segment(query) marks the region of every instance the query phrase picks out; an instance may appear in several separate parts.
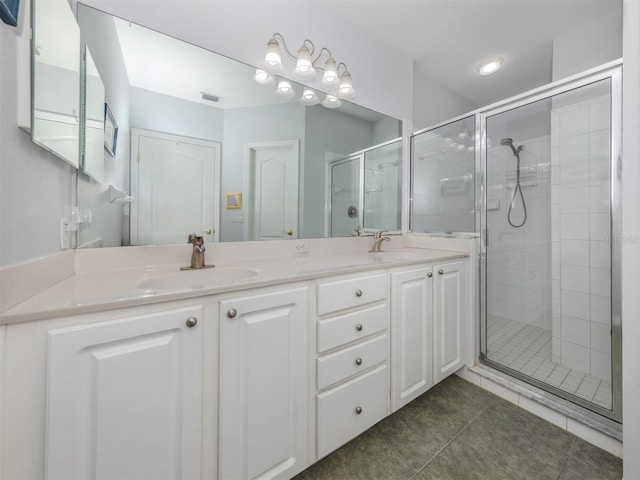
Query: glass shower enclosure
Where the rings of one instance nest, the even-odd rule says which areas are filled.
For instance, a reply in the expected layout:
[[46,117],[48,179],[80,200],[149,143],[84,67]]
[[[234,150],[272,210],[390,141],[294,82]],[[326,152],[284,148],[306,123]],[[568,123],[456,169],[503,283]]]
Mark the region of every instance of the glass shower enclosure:
[[481,155],[482,190],[481,201],[481,362],[616,421],[621,420],[619,244],[620,227],[619,194],[620,70],[612,69],[479,114],[484,133]]

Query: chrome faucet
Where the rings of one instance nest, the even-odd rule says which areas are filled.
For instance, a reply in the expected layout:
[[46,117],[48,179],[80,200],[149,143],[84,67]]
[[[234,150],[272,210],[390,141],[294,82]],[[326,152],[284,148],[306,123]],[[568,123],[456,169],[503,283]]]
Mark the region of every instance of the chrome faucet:
[[209,268],[213,268],[215,265],[205,265],[205,257],[204,253],[206,249],[205,248],[203,237],[193,233],[188,235],[188,243],[193,244],[193,248],[191,258],[191,263],[189,267],[181,267],[181,270],[187,270]]
[[381,245],[383,241],[387,241],[388,242],[391,240],[389,236],[383,231],[378,231],[374,233],[374,242],[372,248],[369,252],[374,253],[382,252]]

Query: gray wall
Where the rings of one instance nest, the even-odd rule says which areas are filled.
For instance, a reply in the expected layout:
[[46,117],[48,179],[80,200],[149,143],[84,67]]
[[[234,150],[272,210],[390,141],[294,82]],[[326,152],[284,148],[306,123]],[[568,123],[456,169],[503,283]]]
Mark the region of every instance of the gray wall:
[[75,170],[65,162],[32,143],[28,135],[17,127],[17,69],[16,29],[0,22],[0,266],[50,254],[60,250],[60,220],[65,214],[65,208],[75,204]]
[[[225,110],[223,143],[222,148],[221,181],[221,194],[224,199],[225,192],[243,192],[245,188],[245,143],[285,140],[300,140],[300,162],[304,163],[305,108],[295,101],[294,103],[262,107],[230,109]],[[222,201],[221,214],[220,241],[230,241],[243,240],[244,223],[232,223],[232,217],[243,216],[246,222],[246,205],[243,200],[243,208],[239,210],[226,210]]]

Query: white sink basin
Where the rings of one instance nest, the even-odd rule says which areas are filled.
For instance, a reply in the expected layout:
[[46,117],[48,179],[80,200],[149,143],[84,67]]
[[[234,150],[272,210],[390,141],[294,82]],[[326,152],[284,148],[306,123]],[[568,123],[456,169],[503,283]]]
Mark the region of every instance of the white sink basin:
[[253,269],[242,267],[233,268],[229,267],[215,267],[206,269],[177,271],[172,273],[145,278],[137,283],[138,288],[146,290],[164,290],[203,289],[209,287],[225,284],[232,284],[256,276],[259,272]]

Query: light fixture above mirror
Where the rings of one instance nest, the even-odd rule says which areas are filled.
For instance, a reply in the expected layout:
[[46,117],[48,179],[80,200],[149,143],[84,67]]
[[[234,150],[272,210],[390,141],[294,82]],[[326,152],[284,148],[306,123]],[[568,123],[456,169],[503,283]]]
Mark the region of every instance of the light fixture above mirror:
[[[326,96],[337,100],[338,97],[347,100],[355,98],[356,92],[353,86],[351,75],[345,63],[337,63],[329,49],[322,47],[318,54],[314,57],[316,51],[315,46],[311,40],[305,39],[301,47],[297,50],[297,54],[292,53],[287,46],[284,37],[276,32],[267,43],[265,58],[261,68],[257,69],[255,75],[255,81],[261,85],[270,86],[276,82],[274,75],[284,72],[281,51],[281,45],[288,57],[296,62],[292,74],[294,78],[304,81],[310,81],[315,79],[319,70],[323,73],[319,81],[332,92]],[[305,89],[300,100],[303,105],[314,105],[319,102],[316,93],[309,89]],[[323,106],[332,105],[327,108],[335,108],[339,106],[339,102],[325,99]],[[276,93],[281,94],[280,89],[283,80],[279,80]],[[325,57],[324,65],[320,67],[323,57]]]

